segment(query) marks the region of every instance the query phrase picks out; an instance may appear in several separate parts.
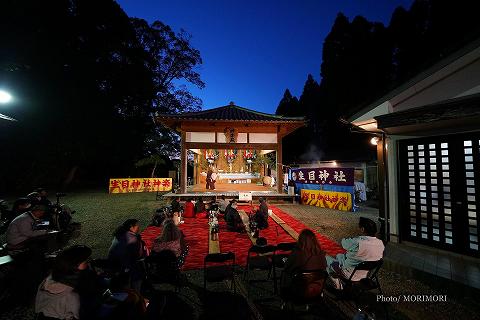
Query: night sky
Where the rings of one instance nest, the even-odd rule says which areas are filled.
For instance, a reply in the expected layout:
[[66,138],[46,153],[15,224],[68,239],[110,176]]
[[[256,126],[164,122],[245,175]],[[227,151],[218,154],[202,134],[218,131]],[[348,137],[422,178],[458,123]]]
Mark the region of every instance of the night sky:
[[201,90],[189,87],[193,94],[201,98],[205,109],[226,105],[232,100],[238,105],[269,113],[274,113],[285,89],[289,88],[293,95],[299,97],[308,74],[311,73],[319,82],[323,40],[330,30],[338,12],[342,12],[351,20],[357,15],[362,15],[370,21],[379,21],[387,25],[395,8],[400,5],[409,8],[413,0],[341,0],[331,1],[309,0],[245,0],[241,1],[219,0],[182,0],[174,1],[152,0],[116,0],[128,15],[145,19],[150,22],[159,20],[169,25],[177,32],[182,28],[192,35],[192,45],[201,52],[203,64],[199,70],[206,87]]

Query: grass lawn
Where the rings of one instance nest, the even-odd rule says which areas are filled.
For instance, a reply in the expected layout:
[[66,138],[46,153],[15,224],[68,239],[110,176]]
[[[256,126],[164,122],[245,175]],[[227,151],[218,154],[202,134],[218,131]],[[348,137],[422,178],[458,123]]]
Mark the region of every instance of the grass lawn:
[[71,193],[61,201],[77,212],[73,216],[74,221],[82,223],[82,228],[80,237],[71,241],[71,244],[83,244],[91,247],[95,258],[107,256],[112,239],[114,230],[127,219],[132,218],[138,219],[141,230],[147,227],[156,209],[166,204],[165,202],[156,199],[156,193],[139,193],[117,194],[110,194],[104,192],[94,191],[90,192]]
[[[146,227],[147,227],[156,209],[167,204],[161,200],[156,200],[156,193],[139,193],[117,194],[109,194],[103,191],[84,191],[76,193],[72,192],[60,200],[76,212],[73,216],[73,221],[82,223],[81,236],[70,241],[70,245],[77,244],[85,244],[93,249],[93,258],[106,257],[112,240],[114,230],[127,219],[132,218],[138,219],[142,231]],[[6,241],[4,233],[0,238],[1,243]],[[15,199],[9,199],[10,206]],[[49,200],[54,201],[54,197],[52,195]]]

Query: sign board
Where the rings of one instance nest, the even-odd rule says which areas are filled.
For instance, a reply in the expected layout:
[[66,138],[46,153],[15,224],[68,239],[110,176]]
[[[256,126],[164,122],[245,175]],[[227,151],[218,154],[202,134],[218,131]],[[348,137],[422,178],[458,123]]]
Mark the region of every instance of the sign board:
[[155,192],[160,191],[160,192],[172,190],[172,178],[117,178],[115,179],[110,179],[109,186],[109,193],[120,193],[143,192]]
[[252,193],[250,192],[239,192],[239,201],[252,201]]
[[321,207],[328,208],[345,211],[352,211],[352,197],[350,193],[328,191],[318,190],[311,190],[301,189],[301,202],[308,205]]
[[291,176],[293,181],[297,183],[312,184],[326,184],[331,185],[354,186],[354,168],[295,168],[291,170]]

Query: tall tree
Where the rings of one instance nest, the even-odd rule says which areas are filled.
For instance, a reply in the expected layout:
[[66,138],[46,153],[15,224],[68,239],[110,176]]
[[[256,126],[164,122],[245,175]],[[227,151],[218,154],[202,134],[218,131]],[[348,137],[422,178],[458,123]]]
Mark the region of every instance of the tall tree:
[[293,96],[292,95],[289,90],[290,89],[286,89],[282,98],[276,110],[276,115],[288,116],[290,117],[299,116],[298,111],[299,113],[299,102],[297,98]]
[[191,49],[187,40],[173,34],[167,26],[160,24],[150,27],[145,34],[150,35],[158,42],[151,46],[141,37],[136,21],[131,21],[114,0],[62,0],[53,2],[23,1],[6,0],[0,3],[0,26],[3,31],[0,35],[0,82],[9,86],[17,98],[18,103],[12,107],[17,123],[0,124],[0,135],[5,143],[2,152],[11,156],[1,158],[6,164],[1,166],[6,174],[2,176],[0,189],[16,185],[24,190],[33,185],[47,185],[56,186],[66,179],[81,179],[84,183],[88,181],[105,181],[110,176],[132,175],[134,164],[143,157],[150,155],[146,146],[156,138],[154,134],[157,128],[152,120],[153,115],[161,108],[162,112],[177,111],[188,105],[197,108],[200,102],[183,87],[178,86],[175,81],[187,81],[199,84],[199,74],[188,68],[200,62],[198,51]]

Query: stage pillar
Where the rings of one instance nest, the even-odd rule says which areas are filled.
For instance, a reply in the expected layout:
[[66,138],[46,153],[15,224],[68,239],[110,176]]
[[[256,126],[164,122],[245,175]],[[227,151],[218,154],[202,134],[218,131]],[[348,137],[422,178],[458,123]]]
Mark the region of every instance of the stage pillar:
[[277,182],[277,192],[279,193],[283,193],[283,169],[282,162],[283,164],[282,155],[282,137],[278,131],[277,129],[277,140],[276,161],[277,166],[276,164],[277,178],[276,176]]
[[181,153],[180,158],[181,162],[180,173],[180,193],[186,193],[187,185],[187,151],[185,147],[186,137],[186,132],[182,130],[181,135]]

